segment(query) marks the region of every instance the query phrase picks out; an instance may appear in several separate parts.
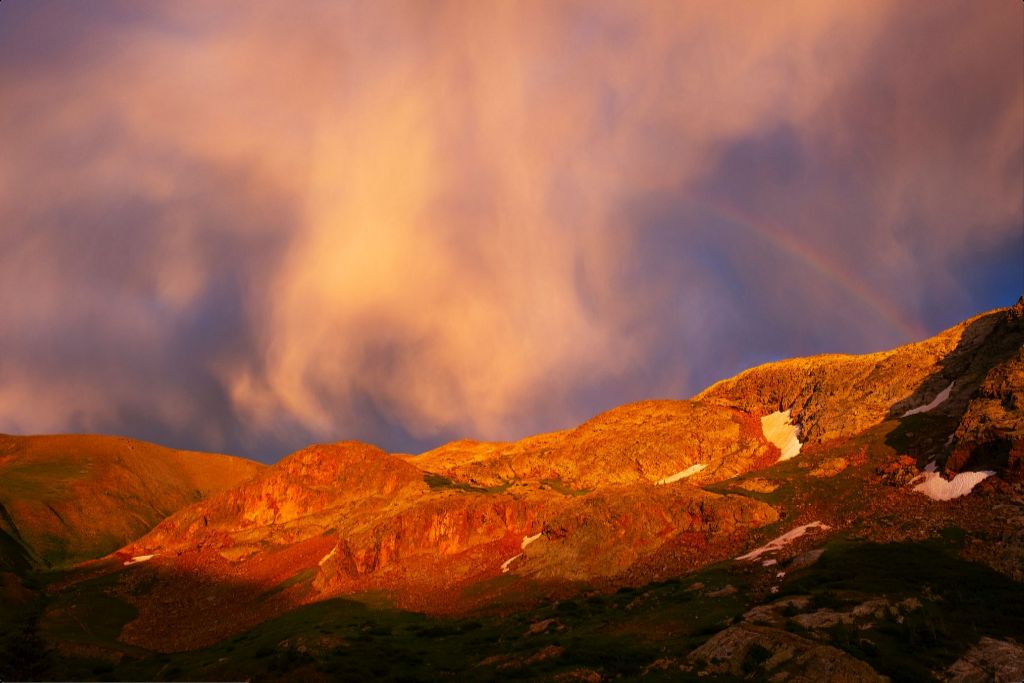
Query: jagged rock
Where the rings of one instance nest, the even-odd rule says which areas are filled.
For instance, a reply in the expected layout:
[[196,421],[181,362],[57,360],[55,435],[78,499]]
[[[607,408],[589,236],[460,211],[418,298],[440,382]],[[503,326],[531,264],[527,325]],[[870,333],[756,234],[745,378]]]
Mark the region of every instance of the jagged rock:
[[1018,312],[1010,312],[992,334],[992,348],[988,353],[1001,361],[991,364],[961,418],[953,435],[953,449],[946,466],[949,471],[957,472],[969,469],[995,469],[1007,480],[1020,481],[1024,476],[1024,320]]

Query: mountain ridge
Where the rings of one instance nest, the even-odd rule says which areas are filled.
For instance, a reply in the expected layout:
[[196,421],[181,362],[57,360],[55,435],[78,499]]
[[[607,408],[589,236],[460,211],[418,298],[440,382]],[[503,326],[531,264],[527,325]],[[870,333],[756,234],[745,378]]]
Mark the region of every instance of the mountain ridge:
[[[887,614],[932,624],[934,606],[963,600],[943,587],[938,598],[905,576],[889,594],[872,587],[882,579],[871,572],[822,593],[827,577],[857,564],[852,547],[891,565],[902,547],[935,554],[933,571],[973,572],[994,591],[990,602],[960,605],[979,628],[963,623],[931,643],[931,673],[968,667],[940,653],[941,647],[978,667],[1015,649],[1023,631],[998,626],[993,615],[1024,578],[1024,422],[1024,296],[1015,306],[981,314],[923,341],[863,356],[831,354],[764,364],[712,385],[691,399],[640,401],[605,411],[576,427],[509,442],[454,441],[419,455],[392,454],[355,440],[307,446],[225,488],[180,506],[123,546],[50,578],[47,598],[5,578],[7,594],[39,606],[38,630],[82,662],[97,657],[137,662],[144,674],[156,655],[183,658],[218,652],[217,660],[187,670],[201,676],[261,675],[259,669],[225,654],[224,647],[321,605],[364,604],[374,613],[438,623],[483,624],[486,634],[503,620],[529,619],[527,635],[570,620],[588,634],[605,622],[638,629],[635,619],[654,610],[685,635],[685,649],[646,627],[664,656],[644,655],[643,671],[671,672],[671,677],[739,676],[782,672],[798,681],[842,670],[850,681],[896,676],[901,664],[842,636],[836,624],[855,624],[872,642],[889,643]],[[594,651],[573,669],[564,642],[581,643],[557,629],[543,636],[500,637],[477,644],[482,656],[450,664],[471,677],[537,669],[550,681],[574,671],[595,681],[616,673],[640,676],[639,663],[611,662]],[[106,638],[82,633],[68,619],[96,599],[124,610]],[[314,678],[346,646],[334,645],[280,666]],[[577,604],[615,605],[615,612],[551,612],[548,606]],[[277,647],[296,638],[309,643],[308,627],[294,625]],[[714,619],[688,615],[683,605],[698,605]]]

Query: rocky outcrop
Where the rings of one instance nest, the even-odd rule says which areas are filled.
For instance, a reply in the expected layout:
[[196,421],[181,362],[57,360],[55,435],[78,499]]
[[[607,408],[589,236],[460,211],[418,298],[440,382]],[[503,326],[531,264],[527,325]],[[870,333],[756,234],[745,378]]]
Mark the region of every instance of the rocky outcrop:
[[438,589],[451,589],[472,580],[500,574],[502,561],[519,552],[523,537],[540,531],[545,517],[564,503],[561,496],[539,492],[534,496],[514,496],[503,494],[488,496],[454,493],[436,493],[361,520],[339,523],[335,547],[318,563],[313,586],[323,595],[371,589],[388,589],[404,595],[403,604],[426,609],[437,608]]
[[[470,486],[416,468],[414,460],[391,455],[357,441],[311,447],[292,455],[245,484],[180,511],[120,554],[125,558],[154,555],[139,571],[165,572],[169,581],[184,569],[228,581],[271,587],[277,582],[311,572],[307,592],[294,597],[301,601],[369,590],[385,590],[403,607],[436,612],[460,610],[459,587],[507,573],[540,581],[557,582],[606,580],[631,574],[631,582],[681,572],[711,558],[728,558],[750,530],[779,518],[772,506],[744,497],[713,494],[682,482],[661,486],[648,483],[606,485],[586,494],[534,480],[493,489]],[[142,634],[161,628],[157,623],[139,623],[130,630]],[[182,618],[189,618],[191,608],[181,607]]]
[[842,683],[879,682],[889,680],[880,675],[869,665],[832,646],[819,643],[779,629],[745,623],[726,628],[690,654],[689,659],[700,673],[783,681],[788,683],[826,681]]
[[[734,553],[751,529],[777,520],[773,507],[744,497],[713,494],[682,482],[661,486],[645,483],[605,485],[588,494],[532,481],[492,490],[469,486],[422,471],[410,461],[355,442],[310,447],[288,457],[245,484],[179,511],[120,554],[124,558],[154,556],[130,571],[133,577],[150,577],[133,583],[124,595],[139,609],[139,617],[125,628],[122,639],[138,646],[190,648],[210,643],[297,603],[343,594],[383,589],[402,607],[431,612],[459,611],[469,604],[459,598],[461,588],[507,573],[534,581],[561,582],[614,580],[638,583],[677,574],[714,558],[723,559]],[[233,584],[273,594],[275,599],[258,602],[202,629],[186,626],[229,597],[222,587]]]
[[769,505],[741,496],[721,496],[684,484],[663,487],[629,486],[611,487],[587,496],[545,521],[542,538],[528,547],[516,565],[516,572],[541,579],[578,580],[633,576],[649,581],[659,577],[658,570],[671,577],[715,558],[724,558],[749,531],[778,520],[778,513]]
[[986,352],[985,372],[958,423],[952,438],[953,448],[945,468],[951,472],[969,470],[992,469],[1000,472],[1004,479],[1018,481],[1024,479],[1024,297],[1002,317],[991,334],[992,342]]
[[782,361],[757,367],[714,385],[697,395],[696,399],[759,414],[791,410],[792,418],[801,428],[801,440],[812,443],[828,442],[858,434],[888,418],[898,418],[931,405],[948,388],[950,395],[928,411],[956,416],[962,413],[998,348],[1012,343],[1002,322],[1015,308],[983,314],[962,323],[932,338],[889,351],[859,356],[826,355]]
[[690,483],[705,484],[723,480],[753,469],[764,467],[779,459],[779,450],[765,439],[757,416],[733,408],[693,401],[644,401],[623,406],[604,413],[571,430],[540,435],[512,443],[454,442],[410,459],[420,468],[460,481],[482,486],[498,486],[515,481],[556,481],[577,490],[591,490],[610,485],[660,481],[695,465],[705,466],[689,479]]
[[213,550],[230,561],[240,560],[275,547],[285,546],[331,533],[343,525],[375,519],[397,502],[406,502],[426,494],[429,490],[421,472],[398,457],[390,455],[373,446],[354,441],[314,445],[288,456],[245,484],[189,507],[166,519],[150,533],[124,549],[121,554],[127,556],[168,553],[199,548]]
[[813,469],[809,473],[810,476],[821,478],[829,478],[837,475],[847,468],[849,464],[845,458],[837,457],[826,459],[820,463]]

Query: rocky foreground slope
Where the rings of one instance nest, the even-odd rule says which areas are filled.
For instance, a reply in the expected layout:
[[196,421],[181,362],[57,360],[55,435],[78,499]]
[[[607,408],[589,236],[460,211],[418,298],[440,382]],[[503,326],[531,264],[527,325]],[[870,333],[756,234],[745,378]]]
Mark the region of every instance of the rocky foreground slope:
[[178,510],[114,554],[32,585],[31,576],[19,581],[24,635],[9,646],[59,653],[65,665],[40,657],[40,670],[87,678],[93,669],[141,678],[342,677],[595,680],[620,676],[668,679],[877,680],[881,679],[1014,680],[1024,675],[1024,480],[1024,297],[1016,306],[978,316],[926,341],[867,356],[822,356],[767,364],[715,385],[688,401],[647,401],[616,408],[572,429],[508,443],[456,442],[418,456],[392,455],[357,441],[310,446],[245,480]]

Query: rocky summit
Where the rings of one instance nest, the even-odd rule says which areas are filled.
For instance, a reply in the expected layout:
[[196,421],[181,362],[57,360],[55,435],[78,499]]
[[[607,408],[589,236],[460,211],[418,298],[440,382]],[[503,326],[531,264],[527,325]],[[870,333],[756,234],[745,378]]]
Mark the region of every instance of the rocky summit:
[[716,384],[688,400],[649,400],[612,409],[574,428],[506,443],[457,441],[419,455],[394,454],[354,441],[311,445],[267,467],[229,456],[180,452],[109,436],[0,437],[0,678],[107,680],[532,680],[1021,681],[1024,669],[1024,296],[1015,306],[978,315],[930,339],[866,356],[825,355],[766,364]]

